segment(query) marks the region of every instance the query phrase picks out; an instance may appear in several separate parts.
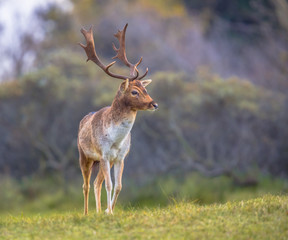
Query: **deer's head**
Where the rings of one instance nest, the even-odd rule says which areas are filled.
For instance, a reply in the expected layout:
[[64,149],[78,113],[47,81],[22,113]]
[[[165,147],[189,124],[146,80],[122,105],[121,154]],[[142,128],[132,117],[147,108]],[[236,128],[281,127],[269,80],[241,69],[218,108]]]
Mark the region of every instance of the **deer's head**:
[[82,28],[81,32],[84,36],[86,40],[87,44],[86,46],[80,43],[80,45],[85,51],[87,55],[87,61],[91,60],[96,64],[106,73],[110,76],[114,78],[122,79],[124,80],[121,84],[118,92],[117,97],[121,99],[125,104],[127,106],[134,110],[155,110],[158,108],[158,104],[149,96],[145,87],[153,80],[141,80],[146,76],[148,72],[148,67],[142,76],[139,76],[139,72],[137,66],[142,62],[142,56],[136,64],[133,64],[129,62],[126,56],[125,43],[125,38],[126,30],[128,25],[127,23],[122,31],[119,30],[114,36],[118,39],[119,43],[119,48],[118,50],[113,43],[113,48],[117,54],[113,59],[117,58],[123,62],[126,66],[130,68],[130,76],[125,76],[116,74],[109,71],[110,67],[115,64],[116,60],[106,66],[102,63],[96,53],[95,48],[93,36],[92,27],[87,31]]
[[158,104],[153,100],[147,92],[146,88],[145,88],[148,84],[152,82],[152,80],[144,80],[140,81],[140,80],[129,81],[129,79],[126,79],[120,86],[118,93],[118,98],[122,100],[126,106],[131,108],[133,110],[155,110],[158,108]]

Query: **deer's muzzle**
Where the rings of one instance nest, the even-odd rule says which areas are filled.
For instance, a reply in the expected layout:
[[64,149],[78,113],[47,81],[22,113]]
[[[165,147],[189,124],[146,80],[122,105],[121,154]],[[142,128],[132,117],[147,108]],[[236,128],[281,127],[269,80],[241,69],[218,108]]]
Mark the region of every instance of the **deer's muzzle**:
[[150,103],[150,107],[153,108],[154,108],[154,110],[158,109],[158,104],[156,102],[153,101]]

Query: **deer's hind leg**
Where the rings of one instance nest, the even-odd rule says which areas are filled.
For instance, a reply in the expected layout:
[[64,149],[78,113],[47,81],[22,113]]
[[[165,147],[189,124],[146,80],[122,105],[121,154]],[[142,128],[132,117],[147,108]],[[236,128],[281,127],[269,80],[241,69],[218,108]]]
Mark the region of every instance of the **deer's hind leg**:
[[84,183],[83,184],[84,203],[84,215],[88,215],[88,201],[90,186],[90,180],[93,163],[93,161],[87,158],[81,149],[79,147],[79,156],[80,154],[79,161],[81,170],[83,178]]
[[100,167],[99,166],[99,170],[96,178],[94,182],[94,191],[96,203],[96,209],[97,213],[100,212],[101,212],[101,194],[102,184],[104,180],[104,176],[102,171]]

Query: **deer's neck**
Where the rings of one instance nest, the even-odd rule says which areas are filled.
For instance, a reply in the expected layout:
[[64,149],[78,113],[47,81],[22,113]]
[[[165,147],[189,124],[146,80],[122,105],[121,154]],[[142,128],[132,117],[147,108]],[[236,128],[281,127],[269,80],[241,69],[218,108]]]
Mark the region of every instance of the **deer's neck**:
[[107,123],[106,127],[107,131],[107,134],[111,141],[115,143],[117,146],[121,144],[124,139],[126,139],[130,132],[133,126],[136,117],[137,111],[131,109],[131,107],[127,106],[123,98],[119,98],[116,96],[112,104],[107,113],[107,118],[105,122]]
[[110,108],[110,112],[109,114],[111,118],[111,122],[116,125],[122,124],[125,123],[131,123],[133,126],[137,113],[137,111],[131,109],[131,107],[127,106],[124,99],[123,98],[119,98],[118,94],[114,99]]

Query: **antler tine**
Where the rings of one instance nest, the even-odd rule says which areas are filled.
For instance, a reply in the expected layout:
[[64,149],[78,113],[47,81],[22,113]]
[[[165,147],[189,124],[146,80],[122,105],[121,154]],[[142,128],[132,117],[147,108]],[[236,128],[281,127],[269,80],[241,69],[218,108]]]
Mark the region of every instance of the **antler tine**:
[[110,72],[109,69],[116,61],[115,61],[111,63],[106,66],[102,63],[96,53],[93,36],[92,25],[88,31],[83,28],[81,28],[81,32],[84,36],[86,40],[87,44],[86,46],[81,43],[78,44],[85,50],[87,57],[87,62],[90,60],[94,62],[96,64],[106,73],[110,76],[115,78],[122,79],[127,79],[127,77],[125,76],[120,75],[116,74]]
[[125,65],[129,67],[133,67],[134,65],[129,62],[126,56],[125,44],[125,40],[126,30],[128,25],[127,23],[124,27],[124,29],[122,31],[118,30],[119,31],[115,34],[114,35],[118,40],[120,45],[118,50],[113,42],[112,44],[113,48],[116,52],[117,54],[111,59],[115,59],[117,58],[121,60]]
[[[133,77],[129,79],[132,80],[133,80],[137,78],[139,74],[137,67],[142,61],[142,56],[139,61],[134,65],[128,61],[126,54],[125,43],[125,39],[126,31],[128,24],[128,22],[124,27],[122,31],[118,30],[118,31],[114,36],[118,39],[119,43],[119,48],[116,48],[115,44],[113,43],[112,45],[117,54],[111,59],[115,59],[117,58],[123,62],[124,64],[130,68],[130,75]],[[136,78],[135,75],[135,70],[136,72]]]
[[139,72],[137,68],[135,68],[136,74],[134,77],[130,78],[130,81],[132,81],[138,78],[139,74]]
[[148,72],[148,68],[146,68],[146,70],[144,74],[138,78],[140,80],[146,76]]

